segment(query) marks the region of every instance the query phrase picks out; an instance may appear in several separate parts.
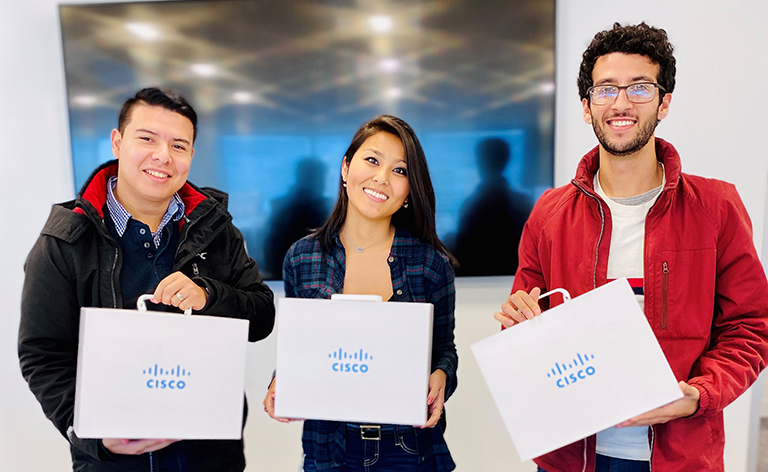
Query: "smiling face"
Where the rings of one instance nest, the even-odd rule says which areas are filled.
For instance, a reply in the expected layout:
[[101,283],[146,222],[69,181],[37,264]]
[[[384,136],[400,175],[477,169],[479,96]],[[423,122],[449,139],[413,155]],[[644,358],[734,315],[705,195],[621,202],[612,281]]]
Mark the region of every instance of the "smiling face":
[[156,208],[166,209],[171,198],[186,182],[193,154],[193,124],[189,119],[173,111],[139,102],[131,109],[130,118],[123,131],[113,130],[111,138],[113,155],[119,160],[117,185],[115,193],[118,200],[132,214],[148,212]]
[[[649,103],[636,104],[629,101],[625,90],[621,90],[613,105],[595,105],[586,99],[582,99],[584,120],[593,127],[602,149],[613,155],[624,156],[634,154],[648,145],[653,145],[652,138],[659,120],[667,116],[672,94],[666,94],[660,103],[659,95]],[[657,82],[660,66],[651,62],[648,57],[636,54],[611,53],[598,58],[595,63],[592,75],[594,85],[613,85],[624,86],[641,82]]]
[[353,156],[349,164],[344,158],[341,171],[343,180],[347,183],[346,190],[349,200],[347,211],[347,217],[354,213],[366,219],[374,220],[389,219],[403,204],[409,193],[406,159],[403,145],[399,138],[387,132],[379,132],[365,140]]

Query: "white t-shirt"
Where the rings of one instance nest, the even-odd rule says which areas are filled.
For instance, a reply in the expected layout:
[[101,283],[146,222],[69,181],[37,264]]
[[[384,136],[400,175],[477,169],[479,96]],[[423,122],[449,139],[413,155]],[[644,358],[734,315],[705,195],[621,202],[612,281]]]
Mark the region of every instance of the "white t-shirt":
[[[664,184],[641,195],[624,198],[609,198],[599,184],[599,170],[594,179],[594,187],[596,192],[606,203],[609,208],[612,219],[612,228],[607,271],[607,278],[611,280],[623,277],[628,277],[641,309],[644,309],[644,295],[643,290],[645,217],[660,195]],[[607,456],[630,460],[649,461],[651,455],[648,437],[648,426],[620,428],[612,427],[597,433],[597,453]]]

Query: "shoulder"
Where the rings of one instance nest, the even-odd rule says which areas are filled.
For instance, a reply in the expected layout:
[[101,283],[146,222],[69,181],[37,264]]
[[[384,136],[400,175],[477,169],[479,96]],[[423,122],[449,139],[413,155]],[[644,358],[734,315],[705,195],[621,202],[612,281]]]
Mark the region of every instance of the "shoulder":
[[719,204],[737,200],[741,201],[735,186],[735,185],[721,180],[683,173],[681,173],[681,183],[683,190],[689,198],[692,198],[705,204]]
[[208,212],[207,207],[212,206],[217,207],[222,211],[226,212],[228,204],[228,194],[220,190],[210,187],[198,187],[191,182],[187,181],[177,193],[182,200],[186,208],[186,214],[190,214],[199,207],[204,212]]
[[695,206],[715,220],[729,219],[733,213],[742,214],[746,217],[746,211],[735,185],[721,180],[683,173],[680,178],[680,187],[687,205]]
[[582,191],[577,188],[573,183],[569,183],[560,187],[550,189],[544,192],[534,205],[526,224],[529,228],[537,233],[551,221],[558,221],[573,208],[573,206],[581,203],[583,198],[587,198]]
[[61,204],[54,205],[46,222],[37,240],[30,251],[25,262],[25,270],[28,275],[33,273],[39,277],[52,267],[56,267],[61,273],[72,273],[76,264],[93,256],[94,248],[93,237],[99,233],[95,230],[95,223],[85,214],[74,211],[74,200]]
[[577,187],[572,183],[567,184],[556,188],[550,189],[545,191],[535,204],[532,212],[535,212],[536,216],[543,217],[551,214],[557,211],[577,197],[581,193]]
[[81,212],[75,211],[75,200],[64,202],[64,203],[53,205],[48,218],[41,232],[41,236],[49,236],[56,238],[71,244],[78,240],[84,233],[93,227],[93,220]]
[[396,234],[392,252],[395,257],[402,257],[405,259],[406,271],[411,273],[420,272],[433,281],[437,281],[446,277],[453,279],[453,268],[449,258],[442,252],[433,246],[416,238],[411,235],[407,231],[398,229]]
[[228,194],[225,192],[215,188],[209,187],[204,187],[199,189],[200,193],[214,200],[218,203],[222,205],[226,208],[228,205]]
[[285,257],[286,264],[295,265],[304,262],[319,260],[322,256],[322,251],[319,240],[313,233],[295,242],[288,250]]

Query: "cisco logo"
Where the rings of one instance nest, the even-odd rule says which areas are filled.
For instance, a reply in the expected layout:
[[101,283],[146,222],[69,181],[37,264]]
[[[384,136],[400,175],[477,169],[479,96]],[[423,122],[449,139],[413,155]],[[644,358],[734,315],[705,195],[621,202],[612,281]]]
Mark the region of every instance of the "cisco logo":
[[547,377],[557,379],[556,382],[557,387],[562,388],[594,375],[596,371],[594,367],[587,364],[594,359],[594,355],[581,354],[577,354],[577,357],[573,359],[571,363],[555,363],[555,367],[547,374]]
[[362,349],[352,352],[345,351],[340,348],[338,350],[328,354],[328,358],[333,360],[331,367],[334,372],[366,373],[369,369],[368,362],[372,360],[373,356],[365,352]]
[[185,370],[178,365],[170,370],[161,368],[156,365],[142,371],[142,374],[149,377],[146,381],[146,387],[152,389],[169,389],[180,390],[184,389],[187,385],[185,378],[191,376],[191,372]]

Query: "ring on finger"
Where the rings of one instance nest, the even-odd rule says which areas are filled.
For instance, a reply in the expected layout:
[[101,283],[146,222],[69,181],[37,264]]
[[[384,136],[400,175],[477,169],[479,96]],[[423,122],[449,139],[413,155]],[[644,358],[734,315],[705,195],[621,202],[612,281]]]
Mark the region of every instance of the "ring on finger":
[[179,292],[178,293],[177,291],[176,296],[179,300],[179,301],[183,301],[185,297]]

